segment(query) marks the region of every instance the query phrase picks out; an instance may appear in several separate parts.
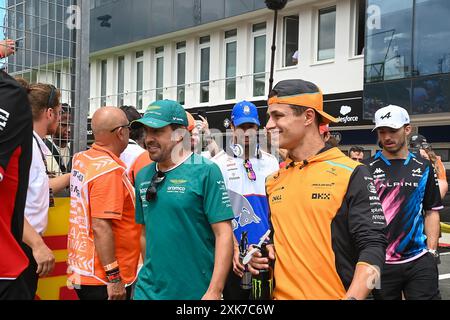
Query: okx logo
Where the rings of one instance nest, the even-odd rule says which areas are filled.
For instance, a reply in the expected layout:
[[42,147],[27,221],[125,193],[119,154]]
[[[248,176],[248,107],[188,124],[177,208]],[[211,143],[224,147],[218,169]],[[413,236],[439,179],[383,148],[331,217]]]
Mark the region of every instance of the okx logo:
[[312,195],[312,199],[315,200],[330,200],[331,198],[331,194],[329,193],[313,193]]

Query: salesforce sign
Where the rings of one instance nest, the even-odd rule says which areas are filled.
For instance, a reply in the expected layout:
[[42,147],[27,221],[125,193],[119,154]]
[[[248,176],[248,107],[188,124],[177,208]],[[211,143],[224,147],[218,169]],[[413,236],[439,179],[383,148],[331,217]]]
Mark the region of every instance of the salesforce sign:
[[325,96],[324,103],[324,110],[339,120],[339,123],[335,124],[330,124],[331,127],[346,127],[368,125],[373,125],[372,120],[363,120],[363,101],[362,92],[352,92],[343,94],[329,95]]

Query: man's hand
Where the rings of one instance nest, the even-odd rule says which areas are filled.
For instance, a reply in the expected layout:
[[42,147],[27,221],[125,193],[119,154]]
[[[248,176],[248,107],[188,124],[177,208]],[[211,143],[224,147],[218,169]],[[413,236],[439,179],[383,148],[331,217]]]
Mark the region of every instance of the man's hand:
[[[270,244],[272,245],[267,245],[266,247],[268,251],[269,258],[263,258],[261,252],[255,252],[252,257],[248,265],[249,270],[253,275],[257,275],[259,274],[259,270],[264,270],[269,269],[269,259],[274,262],[275,258],[275,250],[274,245]],[[249,251],[254,248],[251,245],[248,251]]]
[[245,269],[244,265],[240,262],[240,255],[239,248],[238,246],[234,246],[233,263],[233,272],[240,277],[242,277],[244,273]]
[[49,274],[53,271],[55,264],[55,258],[52,251],[42,242],[41,244],[32,248],[33,256],[36,261],[38,266],[37,269],[36,273],[41,277],[47,276]]
[[5,39],[7,40],[1,40],[0,43],[0,58],[5,58],[15,53],[15,41],[10,39]]
[[221,298],[221,292],[216,291],[214,292],[208,290],[203,296],[201,300],[220,300]]
[[208,123],[207,119],[200,115],[199,116],[201,120],[201,128],[202,132],[206,135],[209,135],[210,133],[209,127],[209,123]]
[[108,283],[107,286],[108,300],[125,300],[126,298],[126,290],[124,285],[121,280],[120,282],[114,283]]

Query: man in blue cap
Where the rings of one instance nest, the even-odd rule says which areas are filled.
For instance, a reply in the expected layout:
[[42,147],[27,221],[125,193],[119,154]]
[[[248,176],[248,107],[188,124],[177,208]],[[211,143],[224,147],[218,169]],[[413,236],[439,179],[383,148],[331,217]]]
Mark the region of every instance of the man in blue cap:
[[171,100],[160,100],[152,103],[142,118],[133,122],[132,126],[144,126],[146,134],[145,142],[150,157],[154,162],[140,170],[135,180],[136,202],[136,221],[143,226],[143,239],[145,243],[144,265],[139,274],[135,290],[134,299],[141,300],[177,300],[220,299],[227,275],[230,268],[232,256],[232,230],[230,220],[234,217],[221,173],[217,165],[199,155],[192,153],[189,135],[187,131],[188,122],[186,112],[180,104]]
[[260,123],[256,106],[252,103],[244,100],[236,104],[233,109],[231,118],[232,124],[233,139],[230,152],[221,151],[211,160],[219,165],[227,187],[235,218],[232,222],[234,234],[233,272],[229,274],[223,294],[225,300],[244,299],[249,299],[251,286],[251,276],[242,263],[242,258],[245,254],[249,245],[258,243],[260,239],[269,229],[268,214],[268,204],[265,191],[265,178],[279,169],[278,161],[275,157],[259,149],[257,134]]

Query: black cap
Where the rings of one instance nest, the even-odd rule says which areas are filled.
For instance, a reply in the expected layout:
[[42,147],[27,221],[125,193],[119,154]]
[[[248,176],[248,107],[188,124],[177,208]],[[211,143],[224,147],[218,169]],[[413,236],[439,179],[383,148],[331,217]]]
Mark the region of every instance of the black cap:
[[425,137],[419,134],[417,135],[415,135],[411,136],[409,143],[410,147],[413,148],[422,148],[429,145],[428,144],[427,141]]

